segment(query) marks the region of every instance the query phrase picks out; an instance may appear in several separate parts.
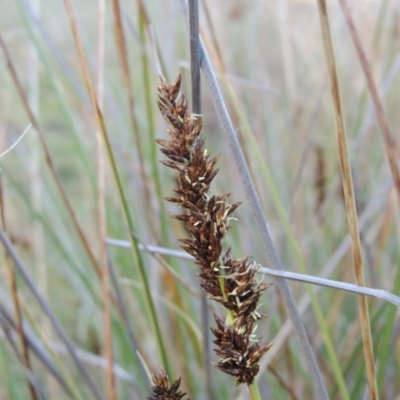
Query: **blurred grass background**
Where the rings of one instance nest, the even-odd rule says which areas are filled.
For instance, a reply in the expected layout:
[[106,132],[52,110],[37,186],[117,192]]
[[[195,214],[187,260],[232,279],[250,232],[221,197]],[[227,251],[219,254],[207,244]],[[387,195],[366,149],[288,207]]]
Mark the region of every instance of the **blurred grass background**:
[[[348,231],[342,191],[335,131],[316,2],[298,0],[210,2],[201,1],[201,28],[205,45],[218,72],[227,102],[285,268],[298,273],[303,263],[308,274],[318,276],[325,267],[331,265],[330,278],[354,283],[349,245],[334,259]],[[125,83],[114,32],[116,25],[110,1],[105,4],[104,59],[98,59],[98,2],[72,2],[94,86],[100,65],[104,68],[103,115],[135,230],[130,232],[113,178],[115,171],[106,162],[105,187],[107,237],[128,240],[131,234],[142,243],[178,249],[178,238],[186,235],[181,224],[168,216],[177,210],[162,198],[171,195],[175,182],[173,173],[160,165],[154,138],[167,136],[156,105],[159,68],[171,80],[182,72],[185,92],[189,98],[188,37],[177,1],[148,0],[133,2],[121,1],[121,16],[124,29],[131,87]],[[3,0],[0,16],[0,33],[10,55],[25,95],[40,126],[54,166],[95,259],[99,263],[102,245],[99,239],[96,123],[63,1]],[[79,357],[102,393],[107,391],[102,287],[100,278],[54,182],[37,129],[33,126],[18,146],[0,160],[4,211],[8,236],[45,299],[80,352]],[[145,398],[150,384],[142,367],[143,363],[154,373],[163,365],[138,266],[141,262],[146,272],[174,379],[182,375],[182,386],[193,399],[204,399],[204,380],[198,286],[193,262],[170,257],[159,259],[141,251],[140,259],[127,249],[108,245],[107,258],[122,299],[111,281],[112,339],[115,361],[120,368],[116,376],[118,398]],[[400,288],[399,259],[399,216],[395,191],[388,187],[391,175],[364,76],[340,8],[335,0],[328,3],[349,141],[359,219],[366,215],[361,234],[367,285],[398,293]],[[313,308],[307,308],[303,317],[331,398],[363,399],[367,390],[356,295],[324,288],[317,294],[346,388],[341,390]],[[349,0],[392,131],[396,134],[400,125],[399,102],[400,34],[399,3],[393,0],[358,2]],[[31,367],[47,398],[93,398],[86,382],[66,354],[54,329],[17,273],[18,293],[27,331],[53,362],[74,395],[69,397],[33,354]],[[400,325],[395,307],[374,299],[369,301],[378,383],[381,399],[399,399]],[[276,348],[261,373],[260,386],[264,398],[311,398],[312,388],[295,339],[291,333]],[[0,153],[10,146],[31,122],[23,106],[4,54],[0,51]],[[206,89],[203,90],[203,111],[208,150],[221,155],[214,193],[231,192],[234,202],[245,198]],[[0,341],[0,399],[27,399],[29,394],[24,370],[7,337],[2,313]],[[265,266],[266,259],[249,206],[244,203],[236,213],[238,219],[229,237],[236,257],[250,255]],[[270,315],[258,328],[265,341],[276,341],[287,316],[278,292],[272,287],[263,296],[262,311]],[[213,398],[235,398],[241,394],[229,377],[212,369]],[[9,266],[2,250],[1,257],[0,304],[13,316]],[[298,302],[306,295],[306,286],[301,283],[290,283]],[[134,106],[131,115],[128,97],[131,89]],[[367,214],[372,201],[376,208]],[[124,303],[127,315],[120,311]]]

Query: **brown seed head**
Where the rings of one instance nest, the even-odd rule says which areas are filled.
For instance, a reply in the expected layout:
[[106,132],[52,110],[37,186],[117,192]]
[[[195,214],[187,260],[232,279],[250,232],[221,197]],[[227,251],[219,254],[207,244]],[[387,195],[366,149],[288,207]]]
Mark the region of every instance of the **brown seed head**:
[[180,240],[185,250],[195,258],[195,262],[200,268],[199,278],[202,287],[208,293],[210,298],[220,303],[234,315],[234,321],[228,326],[216,316],[217,328],[212,330],[217,339],[213,342],[218,346],[215,351],[221,360],[215,365],[225,372],[235,376],[237,384],[252,382],[259,369],[257,364],[261,356],[269,349],[270,345],[261,345],[258,341],[250,345],[250,338],[256,321],[263,317],[257,312],[257,304],[262,293],[269,285],[258,282],[255,276],[257,268],[249,257],[233,261],[229,250],[222,256],[224,239],[230,228],[230,221],[234,212],[240,203],[229,204],[229,194],[211,195],[210,186],[218,171],[215,167],[218,157],[211,158],[205,147],[205,141],[201,135],[202,123],[201,116],[191,114],[188,109],[187,102],[183,96],[178,99],[181,77],[174,83],[168,85],[162,77],[159,89],[159,109],[169,126],[169,140],[157,140],[162,152],[169,159],[161,162],[165,165],[176,170],[179,188],[175,190],[175,197],[167,197],[168,201],[178,204],[185,212],[173,217],[184,222],[191,237]]
[[171,386],[169,379],[164,370],[161,370],[160,374],[153,375],[152,379],[155,386],[152,387],[153,394],[147,397],[148,400],[181,400],[187,393],[178,391],[180,386],[181,378],[177,379]]

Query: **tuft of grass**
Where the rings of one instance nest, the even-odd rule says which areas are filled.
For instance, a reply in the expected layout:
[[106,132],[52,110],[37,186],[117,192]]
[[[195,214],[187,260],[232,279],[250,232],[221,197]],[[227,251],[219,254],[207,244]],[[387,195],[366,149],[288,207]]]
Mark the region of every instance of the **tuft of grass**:
[[[212,347],[207,320],[223,313],[221,306],[200,297],[197,272],[188,258],[182,258],[177,238],[187,237],[186,227],[168,217],[180,211],[162,199],[176,187],[176,179],[159,165],[154,137],[162,137],[165,123],[154,109],[160,73],[167,78],[182,73],[182,90],[188,94],[194,64],[190,62],[190,34],[178,0],[121,1],[99,2],[64,2],[64,6],[51,0],[38,13],[32,2],[5,0],[0,18],[0,144],[2,235],[0,262],[0,398],[9,399],[47,398],[72,399],[100,398],[139,399],[148,396],[154,383],[148,373],[164,365],[171,384],[180,376],[185,398],[245,398],[250,392],[233,386],[232,378],[215,370],[211,363],[219,360],[206,346]],[[342,117],[346,126],[348,155],[353,175],[354,199],[357,209],[351,211],[343,195],[341,171],[324,56],[317,4],[305,1],[251,2],[190,1],[199,5],[199,31],[211,64],[204,60],[198,113],[203,115],[203,132],[212,154],[219,154],[219,172],[213,182],[214,193],[232,193],[232,204],[245,200],[252,179],[262,212],[254,219],[252,202],[244,201],[238,216],[240,229],[231,230],[232,258],[248,253],[265,267],[256,273],[280,274],[271,261],[278,260],[287,272],[260,299],[271,315],[259,324],[259,335],[275,343],[261,359],[253,396],[264,398],[312,398],[317,390],[320,398],[362,398],[369,382],[375,397],[394,398],[400,392],[397,329],[398,323],[396,301],[399,288],[397,148],[399,61],[398,11],[391,0],[353,3],[342,1],[329,3],[329,19],[342,102]],[[361,292],[374,295],[368,299],[370,342],[375,354],[376,372],[367,374],[357,296]],[[362,254],[366,289],[344,285],[353,282],[352,246],[357,228],[360,234],[357,252]],[[220,126],[221,115],[239,144],[250,173],[244,179],[238,172],[231,145]],[[287,286],[304,329],[299,343],[285,304],[288,296],[277,291],[280,284]],[[265,247],[265,220],[272,245]],[[30,131],[13,146],[27,125],[32,124]],[[352,243],[349,233],[348,214],[352,214]],[[70,22],[67,6],[73,6],[74,18]],[[311,346],[304,359],[306,339]],[[40,186],[40,196],[33,192]]]

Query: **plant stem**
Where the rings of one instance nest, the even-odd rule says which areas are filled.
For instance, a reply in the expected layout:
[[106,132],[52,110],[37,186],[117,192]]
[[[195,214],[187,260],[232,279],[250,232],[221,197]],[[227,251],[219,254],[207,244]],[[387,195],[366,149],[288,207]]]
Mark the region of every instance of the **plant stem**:
[[261,397],[259,389],[257,382],[258,381],[254,381],[252,384],[248,385],[249,391],[251,396],[251,400],[261,400]]

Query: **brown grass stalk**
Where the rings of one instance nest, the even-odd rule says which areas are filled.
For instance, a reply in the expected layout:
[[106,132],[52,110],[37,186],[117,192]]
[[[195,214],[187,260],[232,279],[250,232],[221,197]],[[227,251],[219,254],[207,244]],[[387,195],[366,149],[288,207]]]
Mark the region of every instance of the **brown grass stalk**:
[[396,153],[396,147],[391,134],[390,129],[380,97],[377,88],[375,84],[370,65],[368,61],[364,50],[356,27],[352,17],[346,0],[339,0],[340,4],[354,44],[363,72],[365,76],[368,88],[375,108],[378,121],[381,131],[390,168],[393,178],[400,207],[400,176],[397,164],[398,156]]
[[[27,371],[32,371],[30,358],[27,340],[23,330],[21,306],[20,306],[17,282],[10,255],[6,251],[6,264],[8,272],[7,276],[9,281],[10,290],[14,308],[15,318],[17,331],[19,338],[22,351],[22,359]],[[0,171],[0,213],[1,223],[4,231],[7,235],[7,227],[5,213],[5,202],[3,194],[4,190],[3,183],[3,176]],[[38,398],[35,388],[30,379],[28,379],[28,386],[30,395],[33,400],[37,400]]]
[[[344,118],[337,71],[330,29],[328,14],[325,0],[318,0],[319,12],[325,54],[328,70],[334,113],[336,132],[339,150],[340,167],[341,169],[346,208],[351,244],[353,259],[353,264],[356,281],[359,286],[365,286],[365,282],[362,258],[361,244],[359,233],[354,191]],[[364,354],[366,365],[368,383],[371,400],[378,399],[373,350],[369,316],[367,300],[366,296],[359,295],[359,309],[362,335],[364,347]]]
[[[100,262],[103,304],[104,335],[107,366],[108,399],[113,400],[117,400],[114,368],[114,361],[112,331],[112,324],[110,304],[110,282],[107,258],[106,242],[107,232],[105,201],[105,173],[104,150],[102,135],[98,128],[96,133],[97,155],[97,170],[98,192],[98,213],[99,235],[99,258]],[[105,0],[98,0],[97,37],[97,99],[99,105],[102,109],[104,96],[104,36],[105,14]]]
[[[119,0],[112,0],[112,7],[114,18],[114,24],[115,36],[122,73],[122,75],[127,95],[130,121],[137,150],[139,165],[139,171],[144,189],[144,193],[147,206],[145,212],[149,213],[152,202],[151,201],[151,195],[145,168],[145,161],[143,157],[143,147],[139,130],[139,128],[135,114],[135,100],[133,94],[133,88],[128,57],[128,53],[126,43],[121,15],[121,10]],[[154,218],[150,217],[147,218],[153,236],[156,241],[158,237],[157,232],[154,222]]]

